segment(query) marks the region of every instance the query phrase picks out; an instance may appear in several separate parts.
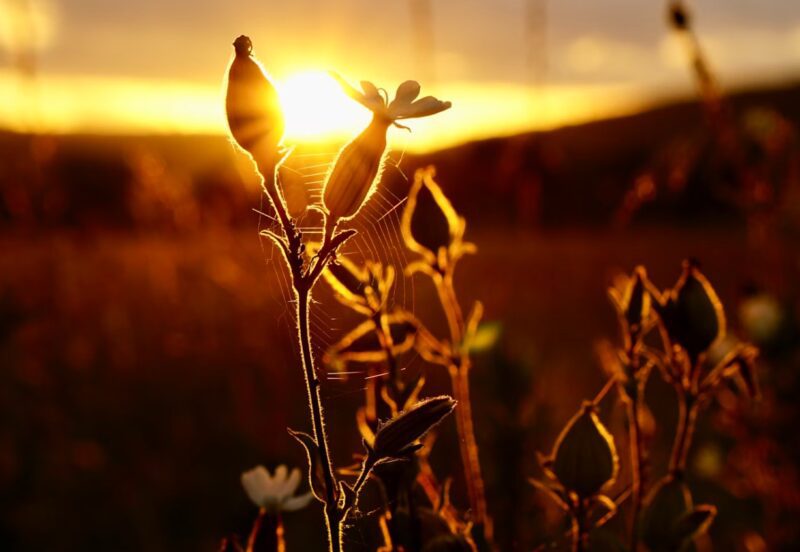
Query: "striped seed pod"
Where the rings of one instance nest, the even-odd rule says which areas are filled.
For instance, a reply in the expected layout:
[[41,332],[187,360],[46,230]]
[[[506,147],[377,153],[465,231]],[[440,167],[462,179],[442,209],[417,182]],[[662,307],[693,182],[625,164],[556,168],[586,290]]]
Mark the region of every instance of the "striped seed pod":
[[387,143],[386,133],[392,121],[376,114],[366,129],[342,149],[327,178],[324,186],[323,201],[331,226],[337,222],[351,220],[371,196],[377,185],[383,165]]

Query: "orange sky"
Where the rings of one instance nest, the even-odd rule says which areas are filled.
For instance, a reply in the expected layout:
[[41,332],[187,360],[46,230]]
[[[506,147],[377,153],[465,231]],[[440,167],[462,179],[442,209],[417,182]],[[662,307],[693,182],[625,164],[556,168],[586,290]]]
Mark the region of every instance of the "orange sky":
[[[225,132],[221,98],[223,74],[231,54],[231,40],[241,32],[252,36],[257,55],[275,78],[284,99],[290,141],[345,137],[359,130],[369,115],[340,92],[325,71],[335,69],[354,82],[365,78],[390,90],[409,77],[420,81],[424,91],[453,102],[450,112],[411,123],[413,134],[395,131],[395,142],[410,149],[428,149],[475,138],[573,123],[633,111],[666,97],[689,94],[693,89],[679,44],[665,27],[663,3],[622,0],[588,3],[583,0],[393,0],[294,0],[290,2],[198,0],[143,0],[132,2],[109,0],[0,0],[0,47],[4,48],[0,76],[0,125],[18,130],[118,132]],[[800,7],[795,0],[730,0],[723,3],[706,0],[693,4],[700,36],[723,85],[731,86],[800,76]],[[20,78],[20,65],[31,70],[32,77]]]

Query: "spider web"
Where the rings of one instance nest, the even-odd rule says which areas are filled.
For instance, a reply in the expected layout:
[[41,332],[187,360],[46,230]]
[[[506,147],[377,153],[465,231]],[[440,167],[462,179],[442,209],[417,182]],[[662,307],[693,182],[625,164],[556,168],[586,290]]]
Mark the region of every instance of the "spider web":
[[[339,254],[360,265],[370,261],[393,267],[396,275],[389,299],[389,307],[399,307],[414,313],[414,281],[404,277],[404,269],[410,258],[399,228],[406,197],[398,196],[381,182],[398,176],[408,182],[408,178],[400,166],[405,152],[401,150],[389,152],[384,165],[383,176],[375,192],[354,219],[343,226],[357,230],[357,234],[342,247]],[[323,353],[362,320],[351,316],[348,309],[335,300],[324,282],[319,282],[315,287],[309,318],[315,364],[319,374],[337,385],[324,386],[327,397],[331,399],[360,392],[364,389],[365,369],[350,369],[346,372],[328,372],[322,361]],[[260,235],[261,230],[268,229],[280,234],[280,225],[262,193],[259,214],[259,233],[263,255],[279,292],[276,297],[278,308],[277,322],[291,338],[287,341],[292,344],[291,357],[300,362],[300,355],[295,344],[296,327],[294,297],[288,270],[278,250],[271,240]],[[324,180],[329,169],[338,154],[338,150],[322,152],[297,152],[291,155],[282,168],[282,174],[302,189],[308,206],[321,205]],[[295,220],[309,241],[318,241],[322,238],[321,219],[313,210],[307,210]],[[341,384],[348,381],[356,383],[356,387]]]

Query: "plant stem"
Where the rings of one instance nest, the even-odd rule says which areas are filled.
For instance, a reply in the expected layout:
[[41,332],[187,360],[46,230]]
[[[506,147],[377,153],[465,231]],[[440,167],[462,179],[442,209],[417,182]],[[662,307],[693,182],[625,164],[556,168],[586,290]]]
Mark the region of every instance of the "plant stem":
[[[470,361],[468,355],[464,354],[453,360],[449,368],[454,396],[459,405],[455,410],[461,457],[464,470],[464,477],[474,523],[483,525],[483,532],[487,542],[492,540],[492,523],[488,515],[479,457],[479,450],[475,436],[470,395],[469,378]],[[450,329],[452,349],[457,352],[460,348],[463,337],[464,326],[463,315],[454,290],[452,274],[446,273],[440,278],[434,279],[439,297]]]
[[685,467],[695,428],[697,416],[697,403],[693,396],[684,390],[679,388],[678,391],[678,402],[679,406],[678,421],[678,426],[669,465],[669,471],[672,475],[681,476],[685,470]]
[[573,535],[573,552],[583,552],[588,551],[588,530],[586,522],[586,509],[583,499],[577,499],[577,502],[574,507],[573,512],[573,522],[574,526]]
[[313,435],[318,447],[325,485],[325,504],[324,508],[330,548],[330,552],[341,552],[341,518],[336,499],[336,482],[332,467],[324,424],[324,417],[320,392],[320,382],[314,370],[308,313],[311,290],[307,284],[295,281],[295,291],[299,337],[302,354],[302,361],[311,416]]
[[469,361],[465,359],[460,367],[454,365],[449,368],[455,399],[458,403],[456,418],[461,456],[464,464],[465,478],[470,504],[473,511],[473,522],[478,523],[487,523],[487,510],[484,495],[484,487],[479,460],[479,449],[475,438],[472,414],[468,373],[469,375]]
[[373,317],[373,322],[375,326],[375,331],[381,347],[386,355],[388,371],[388,377],[385,379],[389,396],[395,404],[391,406],[392,410],[392,414],[395,415],[404,407],[400,403],[400,396],[401,386],[400,377],[397,359],[394,353],[394,345],[389,324],[387,323],[385,314],[382,311]]
[[286,552],[285,534],[283,522],[281,513],[277,512],[276,530],[277,552]]
[[628,402],[628,415],[631,456],[632,488],[632,521],[630,543],[631,552],[637,552],[639,532],[639,519],[643,500],[644,490],[644,453],[639,416],[640,400],[640,394],[644,392],[641,383],[637,382],[635,392]]
[[[317,264],[306,273],[302,236],[295,226],[287,211],[277,185],[277,175],[278,167],[263,168],[259,167],[263,188],[278,216],[286,242],[278,241],[289,269],[295,296],[298,342],[300,348],[314,438],[320,458],[325,486],[325,500],[324,511],[330,552],[341,552],[342,542],[342,514],[338,507],[336,482],[325,432],[324,414],[321,397],[320,382],[316,374],[311,346],[309,319],[309,307],[313,287],[322,271],[336,249],[347,237],[343,234],[325,241],[318,255]],[[326,227],[326,238],[330,237]]]

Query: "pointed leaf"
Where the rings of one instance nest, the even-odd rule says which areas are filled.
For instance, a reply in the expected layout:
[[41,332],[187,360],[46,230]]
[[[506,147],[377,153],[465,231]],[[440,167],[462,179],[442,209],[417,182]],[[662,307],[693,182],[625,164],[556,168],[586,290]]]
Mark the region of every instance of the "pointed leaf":
[[296,439],[305,449],[309,466],[309,485],[314,496],[319,502],[326,503],[325,499],[327,492],[322,463],[320,458],[318,446],[313,437],[303,432],[299,432],[288,429],[289,434]]

